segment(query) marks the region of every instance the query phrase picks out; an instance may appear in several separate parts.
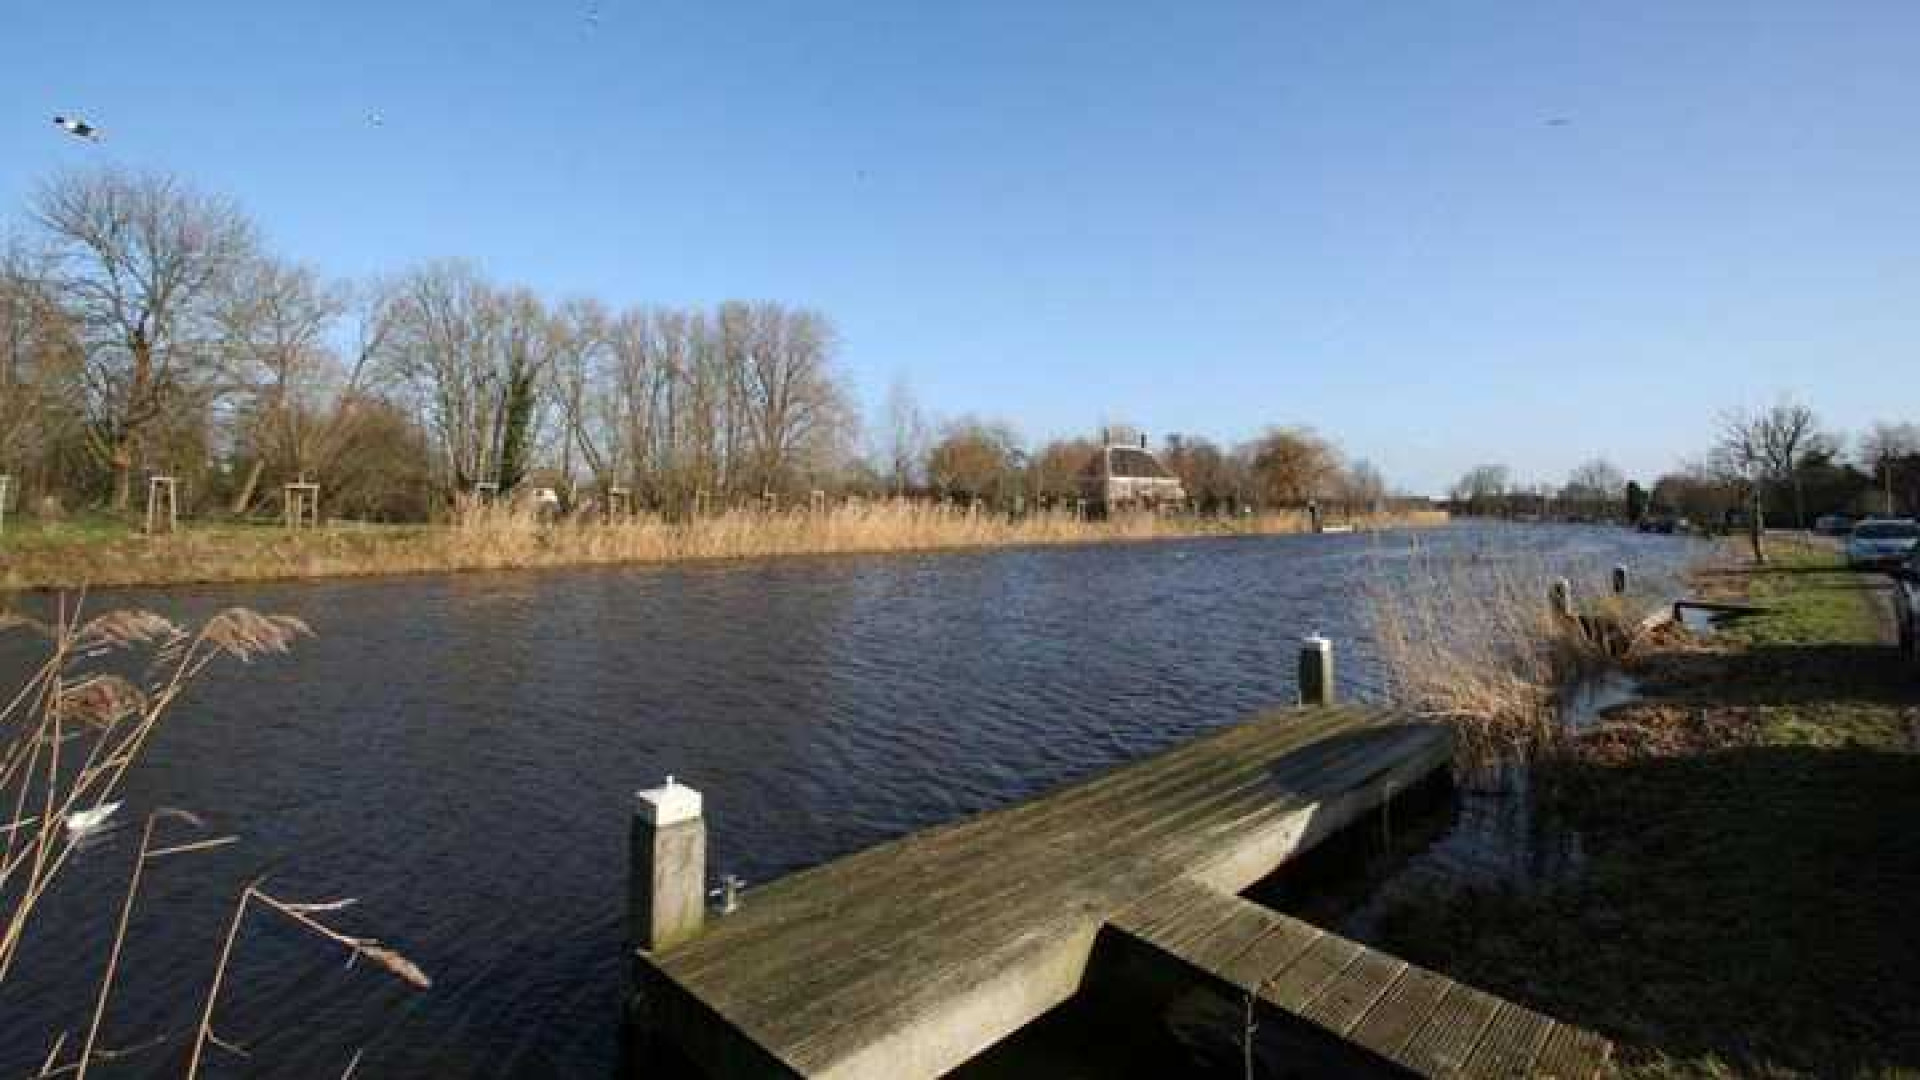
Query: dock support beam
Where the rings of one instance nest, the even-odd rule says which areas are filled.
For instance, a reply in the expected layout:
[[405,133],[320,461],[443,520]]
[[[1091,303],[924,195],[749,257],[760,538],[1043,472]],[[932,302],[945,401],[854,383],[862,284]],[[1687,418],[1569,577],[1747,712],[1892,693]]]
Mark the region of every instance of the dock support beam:
[[707,838],[701,794],[694,789],[676,783],[670,775],[663,786],[638,792],[631,832],[629,932],[632,945],[651,954],[692,939],[704,929]]
[[1336,700],[1334,677],[1335,673],[1332,641],[1317,634],[1304,639],[1299,656],[1298,669],[1298,681],[1300,704],[1312,706],[1331,706]]

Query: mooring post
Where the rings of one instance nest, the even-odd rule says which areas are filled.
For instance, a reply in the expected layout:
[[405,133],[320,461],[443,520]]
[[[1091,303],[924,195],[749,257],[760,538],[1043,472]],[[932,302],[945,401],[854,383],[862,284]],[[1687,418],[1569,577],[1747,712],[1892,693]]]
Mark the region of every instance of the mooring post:
[[1615,595],[1624,595],[1627,591],[1629,571],[1625,565],[1617,565],[1612,568],[1611,575],[1611,582],[1612,590]]
[[1551,583],[1549,589],[1550,608],[1556,616],[1570,620],[1575,618],[1572,587],[1570,581],[1565,578],[1558,578]]
[[633,947],[656,953],[691,939],[702,931],[705,911],[706,839],[702,796],[697,790],[678,783],[670,775],[663,786],[638,792],[631,829],[629,934]]
[[1322,526],[1321,511],[1317,501],[1309,501],[1308,509],[1311,533],[1318,534],[1322,532]]
[[1317,634],[1304,638],[1299,655],[1298,669],[1299,704],[1313,706],[1329,706],[1335,703],[1333,646],[1329,638]]

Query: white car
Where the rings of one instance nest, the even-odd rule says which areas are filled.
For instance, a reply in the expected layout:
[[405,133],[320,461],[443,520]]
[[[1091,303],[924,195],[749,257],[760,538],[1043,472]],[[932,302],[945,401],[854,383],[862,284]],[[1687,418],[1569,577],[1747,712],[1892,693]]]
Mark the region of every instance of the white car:
[[1864,521],[1855,526],[1846,544],[1846,559],[1849,567],[1859,569],[1890,569],[1903,563],[1920,543],[1920,525],[1910,519],[1879,519]]

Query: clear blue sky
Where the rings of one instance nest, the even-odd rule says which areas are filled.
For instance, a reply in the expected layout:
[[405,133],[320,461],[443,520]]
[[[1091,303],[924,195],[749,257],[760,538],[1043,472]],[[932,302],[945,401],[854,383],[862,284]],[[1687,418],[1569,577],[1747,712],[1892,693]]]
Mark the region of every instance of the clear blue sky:
[[[0,206],[12,217],[40,177],[88,161],[167,169],[242,201],[281,251],[343,276],[394,270],[430,256],[461,255],[554,297],[590,293],[615,303],[772,298],[824,308],[842,328],[845,364],[870,403],[902,372],[931,410],[1006,416],[1029,437],[1088,431],[1104,416],[1235,441],[1272,422],[1314,424],[1412,490],[1438,490],[1478,460],[1551,480],[1598,453],[1645,477],[1705,445],[1716,411],[1796,393],[1841,428],[1920,410],[1920,4],[1779,2],[1175,3],[528,0],[492,3],[18,3],[0,12]],[[72,109],[107,129],[99,147],[60,137],[47,117]]]

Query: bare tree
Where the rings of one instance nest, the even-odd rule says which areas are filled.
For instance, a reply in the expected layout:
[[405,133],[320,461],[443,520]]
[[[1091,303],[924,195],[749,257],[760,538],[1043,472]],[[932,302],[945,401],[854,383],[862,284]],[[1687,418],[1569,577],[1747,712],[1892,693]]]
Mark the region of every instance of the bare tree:
[[918,467],[925,458],[929,446],[928,423],[905,377],[901,375],[892,382],[882,411],[877,433],[881,443],[875,455],[876,470],[885,478],[893,494],[901,495],[913,488]]
[[1560,495],[1568,505],[1580,508],[1581,513],[1595,517],[1610,517],[1624,500],[1627,484],[1624,474],[1615,466],[1604,459],[1595,459],[1574,467]]
[[1920,424],[1909,423],[1877,422],[1860,438],[1860,459],[1873,470],[1883,487],[1885,512],[1890,515],[1896,512],[1896,474],[1902,466],[1920,457]]
[[220,312],[229,380],[242,399],[236,413],[241,437],[253,459],[229,506],[231,514],[245,514],[255,500],[263,473],[271,466],[282,470],[290,478],[303,478],[320,464],[321,444],[331,433],[337,417],[336,400],[352,394],[360,371],[345,372],[326,340],[346,308],[347,292],[323,282],[312,269],[258,256],[234,274]]
[[0,246],[0,474],[17,475],[28,468],[45,470],[57,446],[79,430],[78,417],[71,406],[83,352],[74,327],[49,289],[43,260],[11,240]]
[[1786,398],[1766,411],[1733,411],[1722,417],[1721,436],[1711,460],[1723,474],[1740,482],[1747,492],[1750,503],[1749,534],[1756,561],[1765,562],[1764,529],[1764,504],[1766,491],[1785,489],[1792,493],[1798,527],[1804,527],[1804,500],[1800,475],[1808,459],[1833,453],[1833,440],[1821,430],[1813,410]]
[[57,293],[79,326],[85,350],[83,387],[93,450],[114,471],[114,507],[124,509],[130,501],[131,476],[141,454],[143,435],[184,399],[212,387],[219,364],[215,307],[229,277],[256,250],[255,228],[231,202],[198,192],[167,175],[110,170],[61,176],[44,185],[34,198],[33,215],[51,244]]

